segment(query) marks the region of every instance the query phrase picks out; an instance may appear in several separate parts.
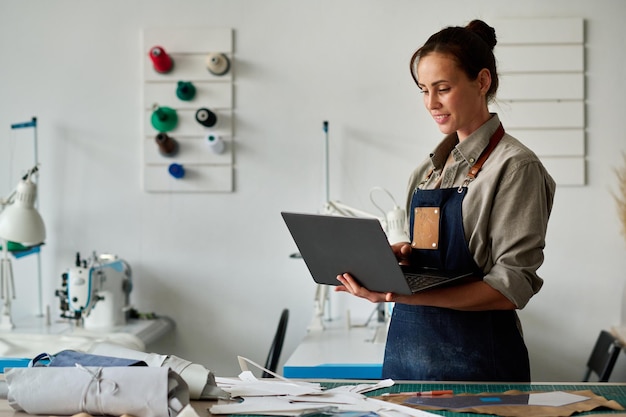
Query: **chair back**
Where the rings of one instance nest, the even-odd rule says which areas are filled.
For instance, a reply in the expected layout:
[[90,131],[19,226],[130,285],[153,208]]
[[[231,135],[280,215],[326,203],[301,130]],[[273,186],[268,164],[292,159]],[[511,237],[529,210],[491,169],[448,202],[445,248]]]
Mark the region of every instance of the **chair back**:
[[621,346],[616,338],[608,331],[602,330],[599,335],[591,354],[587,362],[587,369],[582,382],[588,382],[592,373],[596,374],[598,378],[598,382],[608,382],[609,379],[621,350]]
[[[289,309],[283,309],[276,332],[265,363],[265,368],[275,373],[277,369],[286,333],[289,315]],[[267,372],[263,372],[262,377],[267,378],[274,377]]]

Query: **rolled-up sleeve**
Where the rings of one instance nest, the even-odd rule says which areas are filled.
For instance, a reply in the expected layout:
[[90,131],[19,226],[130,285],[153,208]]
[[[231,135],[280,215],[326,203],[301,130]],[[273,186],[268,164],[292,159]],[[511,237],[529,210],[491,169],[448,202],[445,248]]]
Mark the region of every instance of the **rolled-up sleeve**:
[[495,188],[493,181],[489,188],[483,186],[477,178],[474,190],[469,191],[464,206],[464,226],[469,237],[469,246],[477,264],[485,272],[484,281],[492,287],[500,292],[520,309],[526,305],[532,296],[538,292],[543,284],[543,279],[536,273],[544,260],[545,237],[554,194],[555,184],[538,159],[513,157],[508,159],[505,154],[499,156],[504,163],[495,171],[483,176],[483,181],[498,178]]

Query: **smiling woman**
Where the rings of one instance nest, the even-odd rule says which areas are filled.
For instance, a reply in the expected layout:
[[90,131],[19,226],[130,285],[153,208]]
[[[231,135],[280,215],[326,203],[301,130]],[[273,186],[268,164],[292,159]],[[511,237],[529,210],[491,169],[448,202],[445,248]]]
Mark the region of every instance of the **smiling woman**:
[[[432,35],[410,60],[411,74],[424,97],[425,107],[445,137],[428,157],[414,171],[409,180],[407,203],[409,241],[392,245],[394,252],[401,262],[424,267],[468,273],[472,278],[455,285],[406,295],[372,292],[362,287],[348,273],[337,276],[342,285],[336,288],[374,302],[395,302],[387,339],[382,377],[399,380],[530,381],[529,359],[516,309],[522,309],[544,283],[536,272],[542,263],[547,225],[553,202],[555,183],[535,154],[505,131],[498,116],[489,112],[488,103],[497,94],[498,78],[493,50],[496,43],[495,30],[482,21],[475,20],[464,27],[448,27]],[[429,224],[438,225],[434,233]]]

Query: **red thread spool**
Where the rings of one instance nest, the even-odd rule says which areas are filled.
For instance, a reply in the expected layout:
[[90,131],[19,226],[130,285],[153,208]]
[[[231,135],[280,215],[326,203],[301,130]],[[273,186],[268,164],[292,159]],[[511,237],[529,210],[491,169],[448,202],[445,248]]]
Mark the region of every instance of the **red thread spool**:
[[149,56],[152,61],[155,71],[162,73],[166,73],[171,71],[173,67],[173,61],[172,59],[161,46],[155,46],[150,49]]

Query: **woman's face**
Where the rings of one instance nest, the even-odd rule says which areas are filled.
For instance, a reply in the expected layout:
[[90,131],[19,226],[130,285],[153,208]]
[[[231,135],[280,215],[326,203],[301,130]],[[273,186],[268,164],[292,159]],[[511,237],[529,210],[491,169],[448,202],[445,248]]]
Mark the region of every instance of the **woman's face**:
[[490,116],[485,96],[491,81],[489,72],[486,68],[480,72],[476,80],[469,80],[465,72],[461,70],[451,55],[434,52],[420,58],[417,67],[418,86],[423,94],[425,107],[430,113],[442,133],[447,134],[457,132],[460,141],[477,129],[488,120]]

